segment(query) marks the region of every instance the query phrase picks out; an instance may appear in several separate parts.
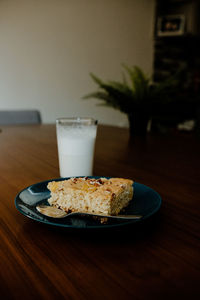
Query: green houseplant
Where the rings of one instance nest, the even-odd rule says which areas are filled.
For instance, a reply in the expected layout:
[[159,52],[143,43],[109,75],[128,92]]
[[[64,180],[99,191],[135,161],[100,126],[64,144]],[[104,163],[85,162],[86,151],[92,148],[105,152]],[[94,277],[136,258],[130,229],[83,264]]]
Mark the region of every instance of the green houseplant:
[[158,84],[153,84],[151,77],[146,75],[139,66],[129,67],[123,64],[123,67],[126,73],[124,74],[121,82],[117,81],[111,81],[105,82],[92,73],[89,73],[91,77],[98,86],[98,90],[83,97],[84,99],[95,98],[101,101],[100,105],[109,106],[119,110],[127,115],[129,123],[130,132],[130,136],[145,136],[147,131],[147,125],[152,116],[161,109],[160,104],[165,105],[170,101],[170,97],[176,86],[177,80],[175,75]]

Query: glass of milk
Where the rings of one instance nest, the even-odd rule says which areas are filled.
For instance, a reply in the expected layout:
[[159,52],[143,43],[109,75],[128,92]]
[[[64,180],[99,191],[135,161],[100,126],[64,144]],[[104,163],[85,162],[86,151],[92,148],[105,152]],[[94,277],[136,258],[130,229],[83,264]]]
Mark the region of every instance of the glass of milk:
[[60,118],[56,120],[57,142],[58,148],[58,152],[60,175],[62,177],[85,176],[91,176],[93,169],[93,163],[95,143],[97,130],[97,121],[91,118],[79,118]]

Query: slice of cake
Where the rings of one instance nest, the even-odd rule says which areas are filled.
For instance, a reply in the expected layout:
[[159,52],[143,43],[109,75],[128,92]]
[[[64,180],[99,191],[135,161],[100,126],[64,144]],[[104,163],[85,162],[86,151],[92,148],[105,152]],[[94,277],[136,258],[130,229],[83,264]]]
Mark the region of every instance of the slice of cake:
[[74,211],[110,215],[118,215],[121,210],[128,205],[133,196],[133,181],[128,179],[118,178],[112,178],[108,179],[104,178],[96,179],[86,177],[82,178],[71,178],[67,180],[61,181],[53,181],[49,183],[47,187],[51,192],[51,196],[48,200],[49,204],[56,207],[61,209],[67,212],[76,212]]

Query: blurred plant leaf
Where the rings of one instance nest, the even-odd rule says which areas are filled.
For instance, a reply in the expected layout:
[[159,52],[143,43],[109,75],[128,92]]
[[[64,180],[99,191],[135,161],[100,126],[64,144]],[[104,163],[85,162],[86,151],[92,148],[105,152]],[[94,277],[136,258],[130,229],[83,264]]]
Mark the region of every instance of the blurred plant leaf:
[[83,99],[96,99],[102,102],[98,105],[112,107],[121,111],[129,115],[134,113],[134,112],[142,109],[149,113],[149,117],[157,113],[162,114],[165,110],[166,105],[176,102],[176,106],[182,104],[177,104],[179,100],[175,101],[175,95],[177,94],[182,82],[181,81],[181,75],[184,71],[182,69],[178,70],[174,75],[169,77],[162,81],[157,83],[153,83],[151,77],[146,75],[140,67],[136,66],[130,67],[124,64],[123,63],[122,81],[104,81],[92,73],[89,74],[98,87],[98,90],[83,97]]

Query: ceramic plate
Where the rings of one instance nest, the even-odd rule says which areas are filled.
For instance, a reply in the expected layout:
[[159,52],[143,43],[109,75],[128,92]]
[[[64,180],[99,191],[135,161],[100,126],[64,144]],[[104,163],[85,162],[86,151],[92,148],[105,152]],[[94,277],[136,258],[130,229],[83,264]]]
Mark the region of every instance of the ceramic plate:
[[[24,215],[36,221],[44,223],[50,225],[63,227],[70,228],[83,228],[87,229],[92,228],[106,228],[117,227],[134,223],[143,221],[143,220],[148,218],[154,214],[159,210],[162,201],[160,195],[155,191],[149,187],[139,183],[134,182],[134,195],[132,200],[129,205],[122,214],[138,214],[144,216],[138,220],[109,220],[109,222],[105,224],[102,224],[92,218],[88,217],[80,217],[76,216],[72,217],[68,217],[63,219],[55,219],[41,215],[36,209],[36,206],[40,203],[44,204],[48,204],[47,200],[50,196],[50,192],[47,188],[47,184],[51,181],[56,181],[68,179],[68,178],[59,178],[50,180],[37,183],[30,186],[19,192],[15,199],[15,205],[18,211]],[[99,177],[92,177],[95,178],[101,178]]]

